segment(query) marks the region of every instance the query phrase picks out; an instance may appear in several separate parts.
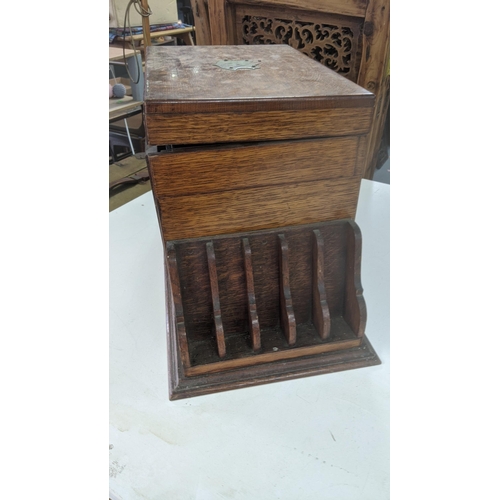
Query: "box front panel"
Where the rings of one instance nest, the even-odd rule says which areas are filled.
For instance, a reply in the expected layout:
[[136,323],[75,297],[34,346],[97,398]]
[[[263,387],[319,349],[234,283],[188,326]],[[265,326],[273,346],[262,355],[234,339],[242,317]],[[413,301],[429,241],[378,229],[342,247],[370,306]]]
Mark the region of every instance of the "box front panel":
[[182,148],[177,152],[153,155],[148,158],[153,189],[159,209],[163,235],[165,240],[190,238],[263,229],[343,218],[354,218],[356,209],[360,180],[359,167],[365,159],[359,154],[363,136],[335,138],[199,148]]
[[344,136],[366,134],[370,129],[373,111],[370,106],[360,108],[334,108],[328,109],[243,112],[211,113],[160,114],[146,113],[146,126],[149,145],[174,145],[264,141],[321,137]]
[[360,139],[356,136],[296,141],[285,141],[239,145],[223,145],[208,147],[179,148],[173,151],[149,156],[157,196],[178,196],[208,193],[269,185],[276,185],[355,176]]
[[191,238],[264,229],[276,227],[355,217],[360,181],[355,178],[344,178],[339,180],[316,181],[283,185],[173,197],[159,197],[158,201],[161,208],[162,231],[165,240]]

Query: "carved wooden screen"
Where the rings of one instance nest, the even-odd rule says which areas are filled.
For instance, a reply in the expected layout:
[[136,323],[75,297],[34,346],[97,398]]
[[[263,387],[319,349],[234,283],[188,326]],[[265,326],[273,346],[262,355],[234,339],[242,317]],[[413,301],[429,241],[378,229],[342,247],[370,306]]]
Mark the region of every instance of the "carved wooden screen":
[[203,45],[287,43],[372,92],[376,95],[374,120],[369,139],[365,177],[372,179],[388,105],[388,77],[389,21],[389,0],[245,0],[241,1],[225,0],[191,0],[195,19],[197,44]]
[[237,26],[237,44],[262,44],[285,43],[297,49],[356,83],[358,74],[360,56],[359,52],[362,24],[361,20],[345,18],[324,14],[319,23],[317,17],[305,11],[297,11],[292,15],[285,16],[277,9],[266,9],[250,6],[237,5],[235,10]]

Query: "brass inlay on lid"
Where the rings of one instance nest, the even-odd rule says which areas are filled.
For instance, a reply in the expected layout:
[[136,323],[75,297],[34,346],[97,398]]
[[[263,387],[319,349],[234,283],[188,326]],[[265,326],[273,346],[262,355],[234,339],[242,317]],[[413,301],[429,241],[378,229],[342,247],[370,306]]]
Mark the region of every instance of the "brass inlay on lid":
[[252,70],[259,68],[259,61],[249,60],[231,60],[223,59],[225,60],[220,60],[215,64],[223,69],[229,70],[248,69]]

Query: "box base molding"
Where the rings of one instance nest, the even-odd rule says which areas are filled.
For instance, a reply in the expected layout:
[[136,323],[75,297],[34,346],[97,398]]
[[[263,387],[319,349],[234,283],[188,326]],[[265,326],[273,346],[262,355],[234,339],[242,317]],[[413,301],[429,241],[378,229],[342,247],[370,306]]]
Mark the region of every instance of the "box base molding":
[[172,335],[169,335],[169,393],[170,401],[208,394],[282,381],[377,365],[382,363],[366,336],[361,339],[361,345],[354,348],[301,358],[286,360],[279,363],[272,362],[261,365],[237,369],[231,371],[197,376],[186,377],[178,367],[176,355],[171,354],[176,352],[175,342]]

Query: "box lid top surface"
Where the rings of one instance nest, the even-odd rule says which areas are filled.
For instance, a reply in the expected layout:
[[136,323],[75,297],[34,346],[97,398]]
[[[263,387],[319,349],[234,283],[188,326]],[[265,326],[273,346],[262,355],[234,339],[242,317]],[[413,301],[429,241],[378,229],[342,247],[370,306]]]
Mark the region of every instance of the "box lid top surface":
[[[224,46],[182,46],[148,47],[146,61],[146,84],[145,93],[146,111],[154,113],[184,111],[212,111],[224,109],[240,111],[254,109],[283,109],[294,108],[307,109],[322,106],[373,106],[373,94],[284,43],[280,45]],[[241,65],[253,67],[253,69],[242,69]],[[224,66],[233,67],[228,70]]]

